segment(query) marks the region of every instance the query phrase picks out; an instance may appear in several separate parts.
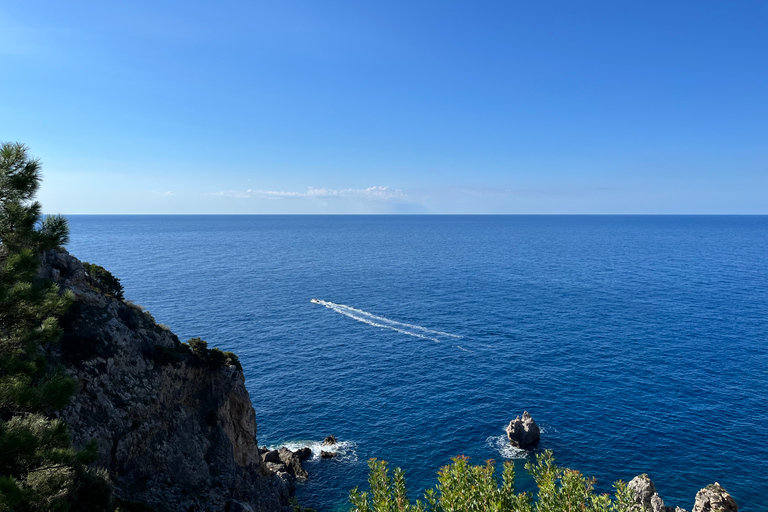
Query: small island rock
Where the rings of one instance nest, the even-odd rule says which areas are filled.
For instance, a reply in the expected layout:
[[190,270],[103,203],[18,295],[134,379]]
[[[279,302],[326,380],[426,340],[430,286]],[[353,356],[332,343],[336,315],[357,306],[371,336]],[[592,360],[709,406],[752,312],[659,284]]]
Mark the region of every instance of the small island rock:
[[335,445],[337,441],[336,440],[335,436],[331,435],[328,435],[324,440],[322,444],[328,446]]
[[540,429],[527,411],[523,412],[522,420],[519,416],[512,420],[506,429],[506,432],[511,444],[519,448],[526,449],[536,444],[540,439]]
[[299,460],[303,461],[307,459],[312,455],[312,451],[309,447],[305,447],[299,449],[294,452],[295,454],[299,459]]
[[718,482],[707,486],[699,491],[696,496],[693,512],[738,512],[738,506],[735,501],[731,496]]
[[320,456],[321,458],[326,459],[333,458],[337,456],[337,452],[333,452],[321,451]]
[[686,512],[678,507],[665,506],[664,502],[657,492],[654,484],[647,474],[641,474],[632,479],[626,486],[632,493],[634,501],[636,505],[632,508],[632,512]]

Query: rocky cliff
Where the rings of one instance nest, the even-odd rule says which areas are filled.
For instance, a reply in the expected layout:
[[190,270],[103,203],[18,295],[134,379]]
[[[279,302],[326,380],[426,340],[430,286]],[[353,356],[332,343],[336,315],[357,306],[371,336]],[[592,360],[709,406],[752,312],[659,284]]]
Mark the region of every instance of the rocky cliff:
[[123,509],[135,508],[130,503],[144,503],[159,511],[232,511],[239,510],[274,511],[288,504],[288,483],[283,475],[274,475],[262,461],[257,445],[255,412],[244,384],[244,376],[237,361],[200,357],[139,307],[102,293],[88,281],[81,262],[64,251],[50,251],[44,255],[41,276],[55,280],[60,287],[74,291],[76,302],[62,322],[65,332],[62,342],[49,355],[56,362],[61,362],[78,382],[78,389],[70,404],[60,415],[70,426],[76,446],[82,446],[93,438],[99,442],[99,464],[108,470],[115,484],[115,496],[124,502]]

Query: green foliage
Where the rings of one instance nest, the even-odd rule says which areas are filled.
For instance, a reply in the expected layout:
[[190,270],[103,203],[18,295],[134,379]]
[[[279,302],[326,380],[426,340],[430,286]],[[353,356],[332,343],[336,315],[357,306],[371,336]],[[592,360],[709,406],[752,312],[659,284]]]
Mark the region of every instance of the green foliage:
[[303,507],[299,504],[298,500],[294,495],[289,498],[289,504],[293,512],[315,512],[315,509],[307,507]]
[[574,512],[630,512],[632,504],[630,492],[622,481],[615,483],[616,494],[613,499],[608,495],[596,495],[593,490],[594,480],[586,478],[577,471],[561,468],[556,465],[551,450],[537,456],[536,461],[526,464],[526,470],[533,475],[539,491],[534,496],[527,493],[515,494],[514,477],[514,464],[508,461],[504,463],[501,482],[497,480],[495,464],[490,460],[484,465],[471,465],[466,457],[455,457],[451,464],[439,469],[437,485],[425,493],[424,501],[418,500],[413,503],[408,499],[404,473],[400,468],[395,468],[391,475],[386,461],[369,460],[369,491],[360,491],[356,488],[350,492],[350,502],[355,512]]
[[206,341],[198,337],[188,339],[187,343],[196,360],[208,366],[212,369],[219,369],[225,366],[233,365],[242,371],[242,366],[237,355],[231,352],[222,351],[218,348],[208,349],[208,345]]
[[102,267],[98,265],[86,262],[82,262],[85,272],[87,281],[90,286],[106,295],[122,300],[124,299],[124,290],[119,279],[110,272]]
[[106,471],[87,467],[95,458],[97,451],[95,443],[80,451],[73,449],[67,427],[63,422],[43,415],[68,404],[76,383],[59,367],[49,367],[44,348],[58,342],[62,334],[57,318],[67,311],[74,299],[71,293],[61,293],[54,283],[36,278],[42,252],[68,242],[67,220],[58,216],[42,218],[40,204],[33,199],[40,182],[40,162],[28,157],[26,146],[15,143],[2,143],[0,147],[0,511],[56,511],[81,510],[87,512],[108,510],[111,498],[111,486]]

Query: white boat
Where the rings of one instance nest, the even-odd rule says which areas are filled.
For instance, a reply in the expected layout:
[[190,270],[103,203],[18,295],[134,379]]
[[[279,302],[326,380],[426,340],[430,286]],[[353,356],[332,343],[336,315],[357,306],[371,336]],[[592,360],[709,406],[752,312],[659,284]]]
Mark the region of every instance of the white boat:
[[313,298],[313,299],[310,300],[311,303],[320,304],[322,303],[322,301],[318,299]]

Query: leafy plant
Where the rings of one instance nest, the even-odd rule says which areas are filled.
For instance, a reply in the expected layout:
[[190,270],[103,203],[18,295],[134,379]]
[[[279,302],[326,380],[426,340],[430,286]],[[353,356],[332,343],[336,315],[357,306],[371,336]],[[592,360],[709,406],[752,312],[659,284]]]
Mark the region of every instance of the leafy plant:
[[208,345],[206,341],[198,337],[188,339],[188,344],[193,354],[196,356],[197,360],[207,365],[213,369],[223,368],[224,366],[233,365],[242,371],[242,366],[237,355],[228,351],[222,351],[218,348],[208,349]]
[[418,500],[413,503],[408,499],[404,472],[398,467],[390,474],[387,462],[374,459],[369,460],[369,491],[351,490],[349,499],[355,512],[577,512],[630,512],[633,502],[626,486],[621,480],[614,485],[616,492],[614,499],[607,495],[596,495],[593,490],[594,480],[586,478],[577,471],[557,467],[552,451],[546,451],[536,456],[536,461],[526,464],[526,469],[534,477],[538,490],[536,494],[523,493],[515,494],[514,475],[514,463],[508,461],[504,463],[500,483],[496,476],[496,469],[492,460],[483,465],[473,465],[463,456],[452,459],[452,463],[441,468],[438,473],[438,484],[425,492],[424,501]]
[[124,290],[120,280],[107,270],[98,265],[86,262],[82,262],[85,272],[87,281],[89,285],[106,295],[122,300],[124,299]]

